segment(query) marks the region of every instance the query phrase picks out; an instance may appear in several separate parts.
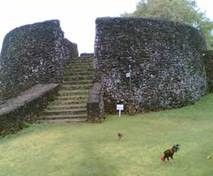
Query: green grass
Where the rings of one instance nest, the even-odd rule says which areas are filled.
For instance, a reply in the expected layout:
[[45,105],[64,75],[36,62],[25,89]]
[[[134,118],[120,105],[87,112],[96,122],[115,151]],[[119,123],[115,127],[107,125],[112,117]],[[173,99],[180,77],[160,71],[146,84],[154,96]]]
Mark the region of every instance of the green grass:
[[[140,114],[136,116],[123,116],[121,119],[116,116],[110,116],[103,124],[37,124],[25,129],[17,134],[8,136],[0,139],[0,176],[209,176],[213,175],[213,93],[201,99],[201,100],[194,105],[178,109],[144,114]],[[175,143],[181,144],[181,149],[175,156],[174,161],[164,163],[160,161],[160,156],[163,151]],[[117,132],[123,133],[124,137],[121,141],[118,141]],[[207,159],[208,156],[212,156],[212,159]]]

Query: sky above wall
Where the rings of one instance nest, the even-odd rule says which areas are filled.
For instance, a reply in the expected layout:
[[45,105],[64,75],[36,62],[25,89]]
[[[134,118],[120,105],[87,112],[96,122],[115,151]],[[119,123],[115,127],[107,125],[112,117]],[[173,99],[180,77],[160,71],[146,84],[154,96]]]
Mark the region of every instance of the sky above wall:
[[[119,16],[125,12],[132,12],[135,10],[137,2],[140,0],[0,0],[0,25],[1,23],[0,32],[0,48],[3,41],[4,36],[11,30],[17,27],[27,24],[53,19],[59,19],[61,23],[62,30],[64,31],[65,35],[69,40],[78,44],[79,52],[93,52],[94,48],[95,28],[95,19],[98,17],[108,16],[112,17],[115,16]],[[202,11],[206,11],[206,16],[213,20],[213,12],[211,9],[213,6],[213,0],[197,0],[197,4]]]

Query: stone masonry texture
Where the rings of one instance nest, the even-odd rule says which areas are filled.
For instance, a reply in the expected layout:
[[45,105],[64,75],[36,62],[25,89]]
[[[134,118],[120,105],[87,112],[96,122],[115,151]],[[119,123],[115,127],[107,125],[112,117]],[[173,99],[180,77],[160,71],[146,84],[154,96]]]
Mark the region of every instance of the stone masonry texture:
[[[126,110],[128,107],[134,107],[135,111],[146,111],[179,107],[193,103],[199,99],[207,91],[206,75],[203,61],[201,60],[202,52],[206,50],[206,43],[201,33],[193,27],[175,22],[140,18],[115,18],[105,17],[105,18],[96,18],[95,58],[95,65],[97,70],[96,79],[100,80],[104,91],[104,95],[105,111],[110,112],[115,111],[115,104],[119,102],[124,103]],[[131,79],[126,75],[129,71],[131,74]]]
[[71,58],[79,56],[78,55],[77,45],[64,38],[64,34],[60,27],[60,24],[58,20],[52,20],[23,26],[16,28],[10,32],[5,36],[1,52],[0,59],[0,89],[1,97],[6,98],[13,97],[22,91],[38,83],[55,83],[60,82],[63,74],[63,69],[66,64],[70,62]]
[[208,86],[208,90],[209,92],[213,92],[213,50],[208,50],[204,55],[205,65],[207,78]]

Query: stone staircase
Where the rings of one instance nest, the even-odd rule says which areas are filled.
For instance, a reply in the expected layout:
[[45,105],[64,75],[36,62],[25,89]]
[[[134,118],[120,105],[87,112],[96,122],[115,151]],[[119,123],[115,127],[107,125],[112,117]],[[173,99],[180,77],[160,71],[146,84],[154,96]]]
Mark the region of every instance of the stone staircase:
[[40,123],[41,122],[45,121],[46,122],[74,122],[85,121],[87,118],[87,102],[89,90],[91,88],[92,84],[92,80],[94,75],[93,62],[93,58],[89,58],[85,59],[78,58],[78,59],[73,60],[65,69],[63,80],[63,83],[62,83],[59,91],[57,96],[56,96],[54,101],[49,103],[49,104],[39,118]]

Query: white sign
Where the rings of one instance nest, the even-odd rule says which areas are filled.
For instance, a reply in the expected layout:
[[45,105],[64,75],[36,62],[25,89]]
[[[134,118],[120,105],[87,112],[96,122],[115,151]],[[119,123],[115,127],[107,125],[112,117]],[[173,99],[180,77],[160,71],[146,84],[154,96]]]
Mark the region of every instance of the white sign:
[[127,74],[126,72],[126,77],[129,78],[130,76],[130,72],[128,72]]
[[119,112],[119,117],[121,117],[121,111],[125,110],[124,109],[124,105],[122,104],[118,104],[117,103],[116,108]]
[[117,104],[116,109],[119,110],[123,111],[124,109],[124,105],[122,104]]

